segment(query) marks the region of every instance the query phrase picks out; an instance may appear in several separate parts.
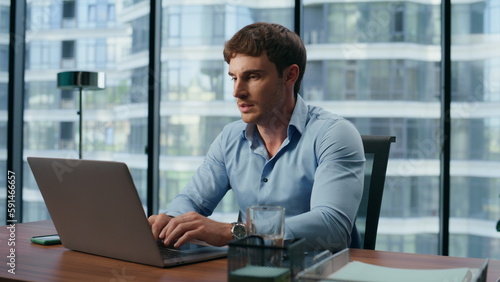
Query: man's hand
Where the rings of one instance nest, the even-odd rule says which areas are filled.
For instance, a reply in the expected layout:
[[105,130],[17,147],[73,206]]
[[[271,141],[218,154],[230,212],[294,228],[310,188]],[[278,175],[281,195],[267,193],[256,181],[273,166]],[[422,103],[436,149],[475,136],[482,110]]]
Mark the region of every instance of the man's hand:
[[171,245],[178,247],[192,239],[196,239],[204,241],[209,244],[216,246],[222,246],[227,244],[232,239],[231,229],[232,225],[229,223],[223,223],[215,221],[194,212],[189,212],[177,217],[172,217],[165,214],[154,215],[148,218],[154,237],[163,240],[163,243],[168,246]]
[[159,239],[159,235],[162,230],[168,223],[173,217],[162,213],[163,214],[153,215],[148,218],[149,225],[151,226],[151,227],[154,238]]

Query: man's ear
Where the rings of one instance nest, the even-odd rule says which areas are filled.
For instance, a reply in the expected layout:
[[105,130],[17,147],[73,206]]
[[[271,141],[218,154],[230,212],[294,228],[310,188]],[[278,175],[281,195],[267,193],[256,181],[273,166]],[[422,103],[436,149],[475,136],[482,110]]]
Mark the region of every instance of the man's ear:
[[300,71],[298,65],[294,64],[286,68],[284,72],[285,83],[288,85],[294,85],[298,78]]

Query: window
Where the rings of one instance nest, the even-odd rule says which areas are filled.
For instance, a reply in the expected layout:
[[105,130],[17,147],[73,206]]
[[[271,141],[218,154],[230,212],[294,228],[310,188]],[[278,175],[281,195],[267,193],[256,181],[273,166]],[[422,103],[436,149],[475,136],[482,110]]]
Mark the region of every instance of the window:
[[[8,104],[8,85],[9,81],[8,72],[9,51],[10,37],[9,38],[10,30],[10,3],[8,2],[0,2],[0,79],[0,151],[7,152],[7,141],[9,137],[7,128]],[[6,154],[0,154],[0,191],[7,191],[7,163]],[[7,192],[0,193],[0,206],[6,207]],[[6,208],[2,208],[0,211],[0,219],[6,222],[7,217],[6,212]]]
[[112,23],[116,20],[115,15],[116,15],[115,13],[116,9],[115,4],[107,4],[107,20]]
[[96,21],[97,17],[97,15],[96,8],[97,8],[95,4],[92,4],[88,6],[87,17],[89,21]]
[[6,83],[0,83],[0,114],[3,110],[4,112],[7,110],[8,94],[8,84]]
[[404,35],[405,29],[405,17],[404,10],[405,12],[404,6],[398,6],[393,10],[394,16],[393,15],[392,32],[392,41],[397,41],[395,42],[404,41],[405,39]]
[[161,84],[165,86],[162,92],[163,98],[172,101],[183,101],[196,100],[201,101],[224,100],[224,79],[226,78],[224,72],[224,62],[220,60],[190,61],[189,60],[181,61],[173,59],[163,63],[163,71],[165,78],[165,83]]
[[0,57],[3,58],[0,62],[0,72],[6,72],[8,71],[9,55],[8,57],[9,52],[9,48],[8,45],[4,45],[0,44]]
[[130,103],[143,103],[147,102],[148,92],[149,75],[147,67],[140,67],[142,68],[133,69],[131,78],[133,87],[131,87],[129,94]]
[[70,90],[62,90],[61,93],[61,99],[60,108],[63,109],[67,108],[70,109],[76,108],[76,104],[75,94]]
[[[146,134],[144,130],[138,132],[130,128],[138,122],[144,124],[147,116],[147,104],[142,99],[140,105],[133,105],[130,101],[131,89],[144,88],[133,85],[138,81],[131,78],[134,69],[147,69],[147,48],[142,49],[141,55],[132,60],[131,55],[133,36],[128,32],[134,24],[130,21],[120,23],[114,16],[116,7],[115,1],[28,1],[27,6],[30,28],[27,32],[27,66],[25,106],[24,150],[25,154],[66,158],[71,157],[77,158],[78,134],[79,130],[77,122],[78,91],[57,89],[56,73],[65,70],[81,69],[91,71],[102,71],[106,73],[106,89],[97,91],[91,90],[83,90],[83,122],[82,133],[83,157],[114,160],[117,155],[138,156],[128,163],[140,190],[141,197],[145,197],[145,166],[144,153]],[[23,221],[29,221],[45,219],[49,217],[41,196],[28,167],[25,164],[23,183],[29,197],[24,199],[23,212]],[[103,17],[100,27],[93,23],[84,23],[98,11],[92,6],[105,2],[103,13],[95,14],[95,19]],[[120,70],[115,63],[115,57],[127,63],[134,60],[137,63]],[[146,25],[140,27],[147,36],[148,25],[145,19]],[[60,32],[61,27],[72,28],[70,32]],[[146,46],[148,42],[142,37],[136,39]],[[2,122],[0,109],[0,131]],[[119,27],[112,30],[106,27]],[[76,23],[77,16],[81,22]],[[109,53],[117,54],[109,57]],[[60,35],[54,37],[55,32]],[[0,160],[0,167],[4,160]]]
[[70,59],[74,58],[75,54],[75,42],[73,41],[63,41],[62,44],[62,58],[65,59]]
[[0,5],[0,34],[7,34],[9,31],[10,21],[9,23],[10,15],[10,10],[9,6]]
[[454,243],[450,247],[450,255],[474,257],[494,257],[499,255],[489,250],[497,249],[500,240],[491,236],[499,219],[500,201],[498,186],[499,175],[496,171],[498,164],[498,118],[492,109],[500,96],[496,74],[500,70],[498,61],[487,46],[498,45],[498,41],[490,41],[493,37],[498,36],[498,22],[491,17],[495,6],[487,0],[453,5],[453,11],[457,14],[452,27],[452,105],[451,168],[454,172],[450,179],[451,183],[450,241]]
[[[66,28],[75,28],[76,26],[76,5],[74,0],[64,0],[66,1],[62,1],[62,20],[61,27]],[[52,14],[53,12],[49,10],[45,12],[48,14]]]
[[218,5],[185,5],[175,6],[173,5],[166,8],[163,13],[164,19],[163,25],[164,29],[163,41],[165,46],[193,46],[222,45],[225,39],[225,30],[224,26],[226,17],[225,7]]
[[149,42],[149,16],[144,16],[138,19],[134,19],[131,23],[132,29],[132,52],[135,53],[148,50]]
[[75,149],[74,136],[76,131],[74,129],[74,123],[72,122],[61,122],[60,125],[60,142],[59,147],[62,149]]
[[[424,31],[436,29],[440,23],[432,21],[421,22],[425,9],[420,8],[431,5],[406,2],[330,2],[323,5],[307,5],[304,19],[305,39],[309,40],[317,31],[308,31],[307,26],[316,29],[325,25],[326,41],[310,40],[307,46],[308,56],[316,59],[308,67],[304,82],[304,97],[322,97],[320,105],[349,118],[362,134],[397,135],[397,142],[391,146],[391,156],[385,190],[382,206],[382,217],[390,219],[385,226],[383,219],[379,225],[379,241],[391,243],[381,245],[387,250],[404,251],[423,249],[421,240],[417,240],[421,234],[409,235],[384,233],[384,229],[401,228],[401,222],[411,218],[421,227],[438,229],[437,212],[439,208],[439,140],[435,134],[439,127],[439,109],[432,106],[436,102],[435,89],[439,89],[439,64],[421,55],[424,51],[417,46],[412,52],[407,49],[419,40],[431,42],[433,33],[419,34]],[[434,233],[431,244],[437,246],[438,236]],[[426,115],[421,114],[430,107],[434,108]],[[337,59],[327,58],[340,53]],[[404,113],[398,111],[403,107]]]
[[[168,204],[197,169],[212,142],[227,122],[240,118],[235,108],[231,82],[227,74],[227,66],[223,59],[221,50],[225,41],[240,28],[250,23],[258,21],[272,21],[284,24],[291,28],[293,24],[293,0],[280,1],[274,8],[274,2],[264,5],[231,4],[223,5],[205,0],[203,4],[187,3],[172,5],[166,5],[163,10],[162,25],[162,80],[161,149],[160,162],[164,164],[165,170],[160,171],[161,176],[160,183],[166,183],[160,187],[160,209],[166,208]],[[237,218],[238,208],[229,194],[217,208],[214,217]],[[213,104],[221,106],[215,111],[211,108]],[[176,166],[168,165],[175,160]]]
[[63,40],[62,45],[61,67],[61,68],[65,69],[72,68],[76,66],[75,53],[75,41],[64,41]]
[[62,12],[63,10],[62,17],[63,15],[63,19],[71,19],[75,18],[75,1],[73,0],[64,0],[63,2],[62,0],[63,7]]

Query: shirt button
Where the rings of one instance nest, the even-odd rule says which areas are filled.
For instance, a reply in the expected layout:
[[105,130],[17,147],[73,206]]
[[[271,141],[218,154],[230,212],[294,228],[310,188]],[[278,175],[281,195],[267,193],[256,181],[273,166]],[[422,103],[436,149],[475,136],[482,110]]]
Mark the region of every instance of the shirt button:
[[268,182],[268,178],[263,178],[263,182]]

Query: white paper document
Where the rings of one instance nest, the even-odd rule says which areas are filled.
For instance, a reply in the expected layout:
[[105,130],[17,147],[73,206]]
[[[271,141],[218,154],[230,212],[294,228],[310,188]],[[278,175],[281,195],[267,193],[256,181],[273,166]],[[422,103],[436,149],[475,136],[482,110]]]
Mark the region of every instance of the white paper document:
[[469,268],[432,269],[408,269],[385,267],[354,261],[353,260],[327,278],[335,281],[378,282],[399,282],[403,281],[408,282],[421,282],[423,281],[430,282],[434,281],[439,282],[447,281],[452,282],[467,282],[472,280],[473,276]]

